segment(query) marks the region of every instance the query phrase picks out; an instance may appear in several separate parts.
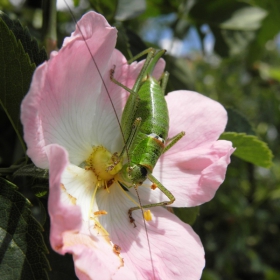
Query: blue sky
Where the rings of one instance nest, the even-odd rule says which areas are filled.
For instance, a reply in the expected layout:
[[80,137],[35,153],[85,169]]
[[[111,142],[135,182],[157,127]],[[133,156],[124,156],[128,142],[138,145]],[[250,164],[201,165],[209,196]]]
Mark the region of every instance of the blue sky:
[[[195,52],[201,52],[202,48],[200,39],[195,28],[191,27],[187,34],[182,40],[174,39],[173,33],[172,29],[167,26],[176,20],[176,14],[169,14],[156,18],[152,19],[151,18],[143,28],[141,34],[144,40],[153,43],[159,44],[163,48],[167,49],[172,55],[177,56],[184,56],[189,55]],[[203,25],[202,30],[206,35],[203,43],[207,53],[212,53],[214,42],[214,37],[207,25]]]

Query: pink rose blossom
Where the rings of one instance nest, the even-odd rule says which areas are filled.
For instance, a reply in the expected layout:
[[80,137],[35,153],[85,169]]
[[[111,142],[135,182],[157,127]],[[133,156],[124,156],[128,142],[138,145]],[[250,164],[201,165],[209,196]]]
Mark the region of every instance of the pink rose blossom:
[[[118,123],[107,93],[80,31],[77,28],[70,38],[66,38],[60,51],[52,53],[50,60],[36,69],[29,92],[23,101],[21,118],[24,126],[24,137],[28,147],[27,154],[38,167],[49,169],[50,178],[49,203],[48,209],[51,221],[50,241],[53,249],[60,254],[71,253],[73,257],[77,276],[82,279],[199,279],[205,264],[203,247],[199,238],[190,226],[184,223],[162,206],[151,208],[153,220],[146,223],[148,228],[146,233],[141,210],[133,211],[136,227],[128,221],[128,209],[135,206],[133,200],[138,201],[133,190],[125,191],[115,182],[106,189],[98,180],[94,172],[86,168],[86,162],[94,147],[103,146],[111,153],[120,152],[124,147]],[[227,113],[220,104],[198,93],[183,90],[169,93],[166,98],[170,117],[170,138],[182,131],[186,132],[185,136],[159,159],[153,174],[177,198],[172,207],[189,207],[199,205],[212,199],[223,180],[233,149],[229,141],[216,141],[224,130],[227,120]],[[94,12],[89,12],[78,23],[95,60],[112,99],[117,114],[120,119],[129,93],[110,81],[110,70],[116,65],[114,78],[131,89],[144,62],[128,64],[124,56],[115,48],[117,31],[107,23],[104,17]],[[151,190],[151,183],[147,180],[138,189],[142,205],[166,200],[165,195],[157,189]],[[164,69],[164,61],[160,60],[154,72],[155,77],[159,77]],[[100,215],[104,210],[108,214]]]

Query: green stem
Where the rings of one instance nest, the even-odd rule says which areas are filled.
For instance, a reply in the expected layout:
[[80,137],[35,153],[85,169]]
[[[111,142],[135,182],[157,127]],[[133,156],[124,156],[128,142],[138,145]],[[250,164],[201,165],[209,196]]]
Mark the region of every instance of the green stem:
[[50,55],[51,51],[56,50],[57,48],[57,34],[56,30],[57,24],[56,0],[43,0],[43,32],[44,40],[48,56]]

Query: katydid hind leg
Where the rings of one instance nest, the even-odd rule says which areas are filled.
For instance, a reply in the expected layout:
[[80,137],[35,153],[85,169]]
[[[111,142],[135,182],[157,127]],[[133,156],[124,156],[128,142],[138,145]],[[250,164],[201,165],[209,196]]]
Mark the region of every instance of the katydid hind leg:
[[148,174],[148,178],[153,184],[154,185],[161,190],[161,192],[165,194],[169,200],[170,201],[164,201],[156,203],[148,204],[135,207],[130,208],[128,212],[130,220],[133,220],[132,216],[132,212],[139,209],[156,207],[159,206],[166,206],[172,204],[175,200],[175,198],[173,194],[167,189],[163,186],[163,184],[158,181],[152,174]]
[[166,87],[168,82],[169,76],[169,74],[166,70],[162,75],[160,79],[161,81],[161,88],[164,95],[165,95]]
[[185,132],[183,131],[179,133],[172,138],[170,139],[168,139],[168,143],[165,147],[163,151],[163,154],[167,151],[179,141],[185,134]]

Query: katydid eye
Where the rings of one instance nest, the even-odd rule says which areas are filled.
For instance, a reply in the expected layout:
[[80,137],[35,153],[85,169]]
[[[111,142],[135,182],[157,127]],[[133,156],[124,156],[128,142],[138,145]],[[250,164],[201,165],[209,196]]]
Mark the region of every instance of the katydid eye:
[[140,171],[143,177],[146,177],[147,173],[148,173],[146,168],[142,166],[141,165]]

